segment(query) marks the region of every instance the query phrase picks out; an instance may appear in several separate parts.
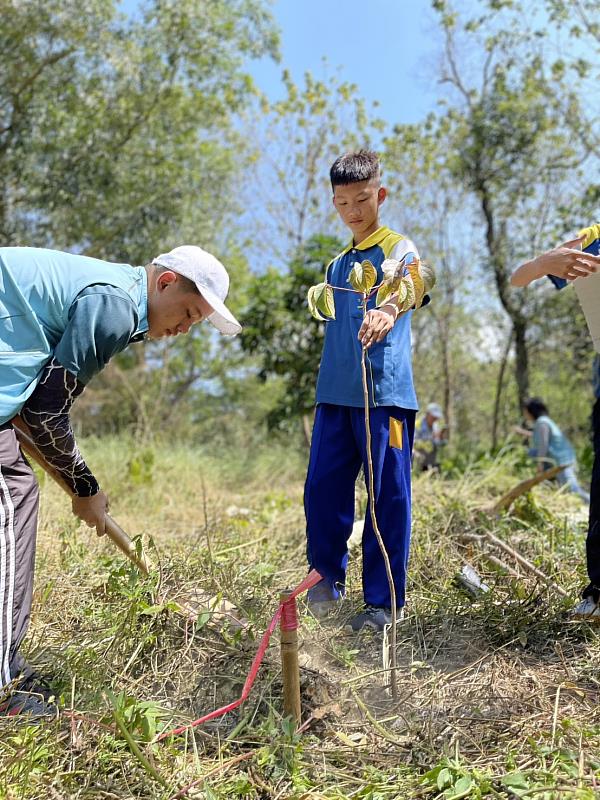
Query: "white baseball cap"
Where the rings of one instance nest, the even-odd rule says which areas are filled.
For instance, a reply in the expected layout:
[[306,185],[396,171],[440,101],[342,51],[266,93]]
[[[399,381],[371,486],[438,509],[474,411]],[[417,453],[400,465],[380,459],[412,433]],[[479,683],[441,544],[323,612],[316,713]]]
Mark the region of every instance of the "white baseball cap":
[[216,257],[199,247],[191,245],[183,245],[153,259],[152,264],[171,270],[193,281],[200,292],[213,309],[213,313],[208,316],[208,320],[222,333],[226,335],[235,335],[241,332],[242,327],[223,302],[227,297],[229,286],[229,276],[224,266]]
[[440,405],[436,403],[430,403],[426,408],[426,413],[438,419],[443,418],[443,412]]

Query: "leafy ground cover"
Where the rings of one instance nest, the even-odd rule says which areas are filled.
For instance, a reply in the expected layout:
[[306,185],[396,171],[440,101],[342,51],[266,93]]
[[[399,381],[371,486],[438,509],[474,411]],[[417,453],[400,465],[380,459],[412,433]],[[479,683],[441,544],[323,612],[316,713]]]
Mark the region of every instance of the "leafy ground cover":
[[[59,720],[28,726],[17,720],[0,720],[0,798],[266,798],[391,800],[397,798],[594,798],[600,796],[599,632],[593,626],[569,622],[568,611],[584,581],[583,559],[585,516],[578,501],[544,486],[518,502],[511,515],[498,518],[485,509],[517,479],[510,458],[478,461],[451,478],[421,477],[414,484],[415,515],[408,613],[398,632],[400,697],[394,701],[387,688],[386,649],[380,635],[345,633],[342,622],[361,604],[358,552],[351,559],[347,597],[334,617],[319,623],[300,604],[303,723],[300,733],[282,715],[282,688],[278,646],[270,647],[250,698],[240,709],[177,738],[152,744],[155,735],[238,698],[259,638],[276,608],[279,592],[305,577],[301,457],[281,450],[242,453],[242,460],[176,446],[141,447],[118,440],[87,441],[86,452],[110,493],[113,515],[130,534],[144,534],[161,569],[145,580],[107,543],[76,523],[58,489],[42,479],[42,507],[33,620],[27,646],[31,660],[51,675],[65,711]],[[488,531],[508,542],[570,594],[567,600],[510,561],[515,575],[503,574],[465,534]],[[172,605],[206,593],[219,594],[234,601],[249,624],[247,632],[205,613],[192,625]],[[467,561],[475,567],[492,590],[472,601],[455,585],[454,576]]]

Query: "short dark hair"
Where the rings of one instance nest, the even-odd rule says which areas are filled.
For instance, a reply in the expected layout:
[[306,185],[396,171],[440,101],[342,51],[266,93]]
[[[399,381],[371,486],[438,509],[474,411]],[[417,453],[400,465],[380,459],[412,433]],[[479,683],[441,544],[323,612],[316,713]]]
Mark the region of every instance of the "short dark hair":
[[538,419],[539,417],[544,415],[548,415],[548,409],[544,402],[540,398],[535,397],[527,399],[524,406],[534,419]]
[[332,188],[339,185],[345,185],[368,180],[379,177],[380,173],[380,164],[378,154],[373,151],[365,149],[346,153],[335,160],[330,170],[330,177]]
[[191,293],[189,292],[200,294],[197,286],[195,282],[185,276],[182,275],[176,271],[158,264],[151,263],[147,266],[154,269],[157,276],[158,276],[167,271],[176,272],[180,283],[181,288],[184,292]]

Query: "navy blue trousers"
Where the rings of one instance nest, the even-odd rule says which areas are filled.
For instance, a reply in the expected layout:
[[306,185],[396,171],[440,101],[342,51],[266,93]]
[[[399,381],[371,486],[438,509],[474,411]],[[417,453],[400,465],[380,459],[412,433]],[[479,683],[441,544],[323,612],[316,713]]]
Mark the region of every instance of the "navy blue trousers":
[[[315,569],[336,589],[344,589],[348,557],[347,541],[352,531],[355,506],[355,483],[362,465],[367,476],[366,439],[364,409],[328,404],[318,404],[316,412],[304,498],[307,527],[307,555],[310,567]],[[410,542],[411,520],[411,456],[414,433],[415,411],[383,406],[370,409],[376,518],[390,559],[398,607],[403,607],[405,600],[406,574]],[[363,565],[363,589],[365,604],[387,608],[391,607],[390,593],[383,558],[373,529],[369,507],[366,514],[362,543]]]

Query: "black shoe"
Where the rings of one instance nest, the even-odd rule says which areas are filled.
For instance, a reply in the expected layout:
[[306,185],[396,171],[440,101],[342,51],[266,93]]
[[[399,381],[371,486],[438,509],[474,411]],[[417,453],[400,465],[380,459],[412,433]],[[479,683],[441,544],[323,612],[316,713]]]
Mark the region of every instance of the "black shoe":
[[28,716],[34,718],[50,717],[55,718],[58,716],[58,707],[53,704],[45,702],[40,695],[24,692],[16,691],[3,699],[0,703],[0,716],[13,717],[19,715]]
[[[366,606],[363,612],[350,619],[345,629],[357,632],[366,628],[381,632],[386,626],[391,625],[391,610],[372,606]],[[397,625],[404,619],[404,608],[398,608],[396,616]]]
[[21,692],[40,697],[46,703],[55,702],[56,693],[52,687],[48,679],[38,674],[29,668],[23,677],[17,678],[15,688],[15,692]]
[[318,619],[322,619],[337,608],[339,608],[342,598],[340,592],[336,590],[324,579],[308,590],[307,594],[308,610]]

